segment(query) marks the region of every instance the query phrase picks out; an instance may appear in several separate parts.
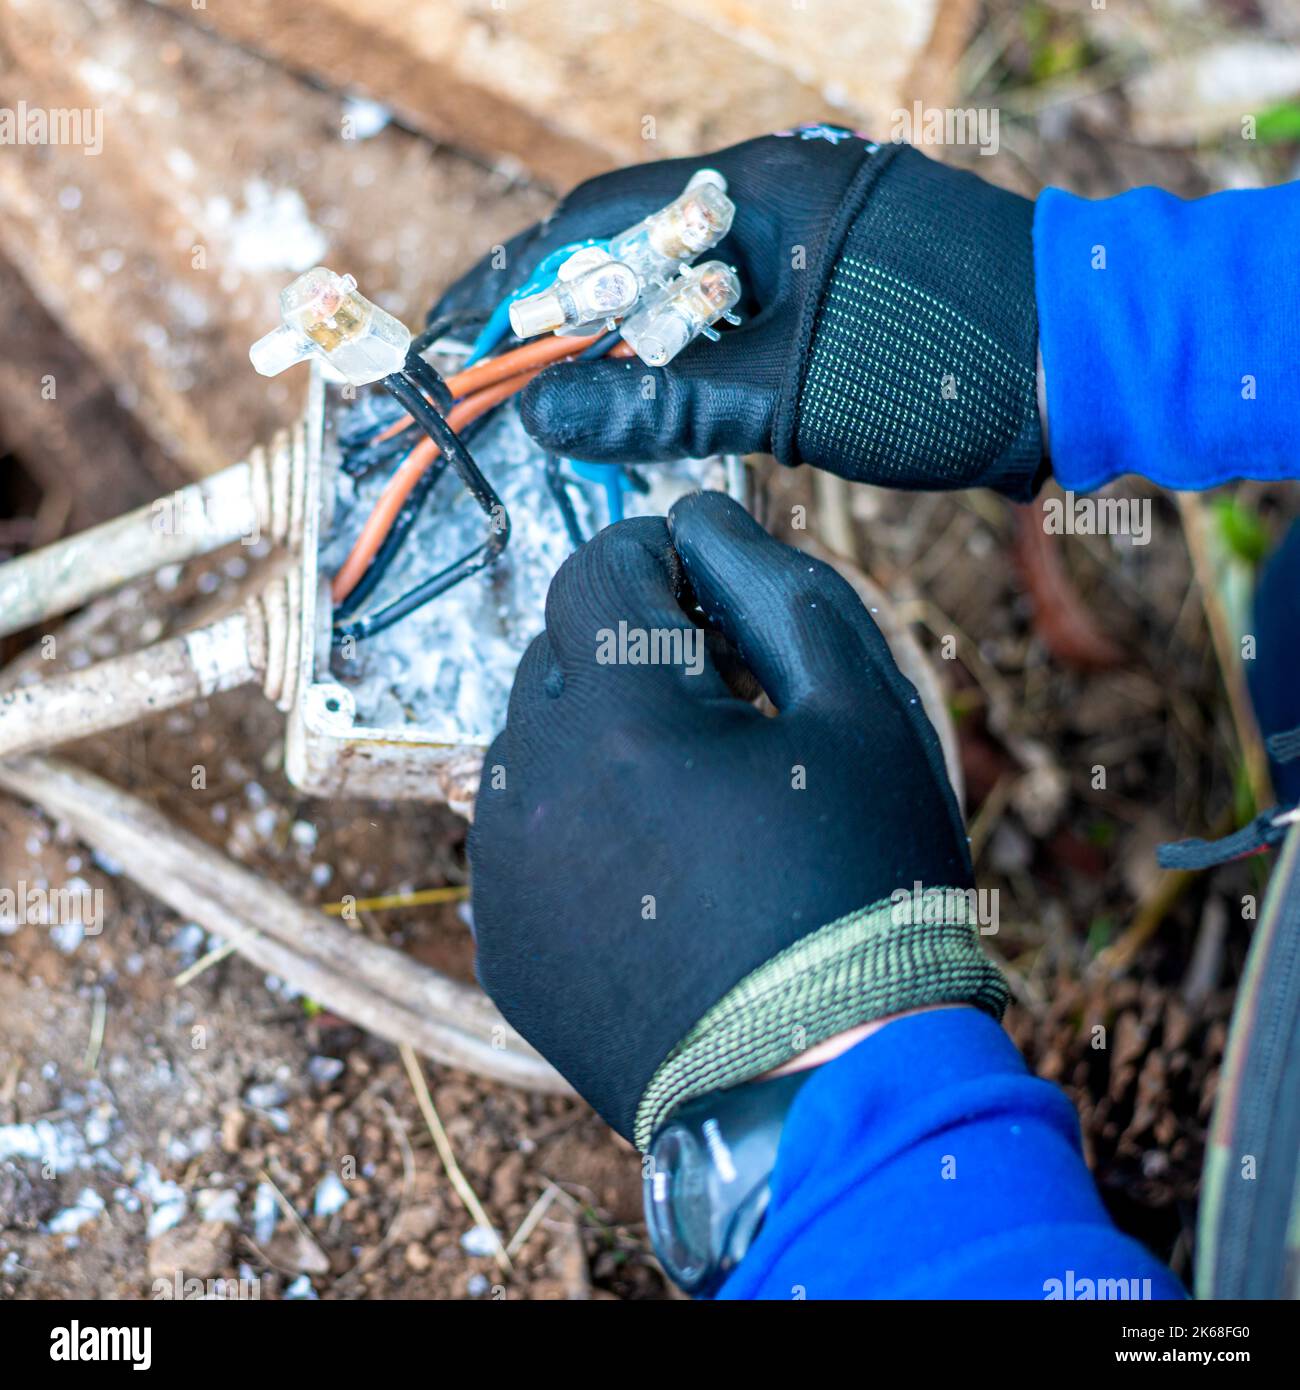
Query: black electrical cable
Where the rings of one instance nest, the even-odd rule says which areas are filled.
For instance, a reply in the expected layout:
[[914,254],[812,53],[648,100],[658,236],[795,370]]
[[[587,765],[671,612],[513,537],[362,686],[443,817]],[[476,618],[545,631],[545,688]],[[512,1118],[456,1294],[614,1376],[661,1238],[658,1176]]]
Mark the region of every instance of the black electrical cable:
[[383,384],[407,408],[408,412],[450,461],[467,489],[492,521],[494,534],[499,537],[493,555],[504,549],[509,537],[509,522],[503,505],[458,435],[424,396],[429,377],[436,375],[417,355],[411,354],[402,372],[383,378]]
[[[431,398],[435,407],[442,412],[451,409],[454,399],[444,380],[437,370],[418,353],[412,350],[408,354],[405,364],[400,375],[417,386],[425,396]],[[382,383],[387,387],[389,378]]]
[[407,592],[394,601],[372,613],[335,628],[333,641],[336,645],[349,639],[360,641],[376,636],[419,609],[485,566],[490,561],[486,559],[474,564],[469,564],[486,548],[481,546]]
[[576,550],[585,542],[577,515],[564,478],[560,470],[560,458],[553,454],[547,454],[545,464],[545,480],[548,488],[558,507],[571,543]]
[[[335,620],[350,618],[375,591],[389,570],[403,546],[431,491],[446,470],[447,458],[441,454],[417,482],[380,548],[356,586],[335,609]],[[356,473],[367,472],[385,459],[407,451],[411,446],[410,437],[419,432],[413,422],[406,429],[382,443],[382,455],[377,450]],[[459,436],[464,443],[471,441],[496,413],[497,407],[462,430]],[[350,460],[344,460],[343,468],[351,473]]]
[[454,404],[454,398],[441,374],[417,352],[410,350],[403,371],[405,375],[416,379],[424,392],[438,409],[445,412]]
[[[375,590],[386,575],[403,546],[431,491],[446,470],[449,462],[440,454],[415,484],[393,525],[362,577],[350,593],[335,607],[335,620],[350,617]],[[461,440],[470,443],[492,417],[492,411],[470,424],[461,434]]]
[[427,321],[425,329],[412,340],[410,351],[417,355],[421,355],[426,351],[440,338],[453,331],[479,327],[486,322],[487,317],[485,313],[455,315],[449,314]]
[[[376,403],[368,403],[370,413],[379,416],[378,420],[366,420],[340,436],[341,468],[348,476],[359,477],[413,447],[419,431],[411,422],[391,436],[370,442],[377,431],[381,433],[400,417],[395,411],[387,420]],[[409,351],[406,370],[410,369],[411,359],[418,360],[422,368],[422,384],[425,392],[439,409],[445,412],[453,405],[454,399],[441,374],[419,355],[428,345],[417,347],[422,339],[415,339]],[[443,326],[451,320],[441,320],[433,326],[441,333]]]
[[506,508],[478,467],[465,444],[425,396],[433,393],[441,379],[413,349],[408,355],[403,371],[383,378],[382,384],[399,402],[436,445],[490,521],[489,535],[482,544],[374,613],[335,627],[335,643],[351,638],[358,641],[374,636],[493,562],[507,547],[511,525]]
[[[448,315],[429,322],[424,331],[413,340],[402,372],[392,374],[381,383],[411,416],[414,424],[375,444],[353,447],[349,438],[341,441],[343,470],[357,477],[411,449],[416,424],[440,447],[440,459],[420,478],[360,581],[336,609],[335,641],[373,636],[494,561],[509,543],[510,523],[506,509],[477,466],[465,443],[496,411],[491,412],[458,436],[429,402],[448,410],[454,401],[442,376],[421,356],[440,336],[487,321],[484,315]],[[405,542],[431,490],[451,462],[465,486],[492,521],[492,531],[485,543],[376,612],[343,624],[379,586]],[[559,471],[559,459],[547,459],[547,482],[559,507],[570,539],[575,548],[583,543],[580,524]],[[619,337],[611,332],[582,354],[584,358],[603,356]]]
[[613,330],[604,335],[580,354],[577,360],[582,361],[596,360],[605,357],[621,338],[621,331]]
[[340,468],[348,475],[355,478],[362,477],[377,467],[409,452],[417,441],[419,430],[411,424],[388,438],[364,445],[352,445],[340,440]]
[[415,484],[389,532],[363,575],[351,591],[334,609],[335,621],[351,617],[373,593],[384,578],[405,542],[429,495],[446,470],[448,461],[439,456]]

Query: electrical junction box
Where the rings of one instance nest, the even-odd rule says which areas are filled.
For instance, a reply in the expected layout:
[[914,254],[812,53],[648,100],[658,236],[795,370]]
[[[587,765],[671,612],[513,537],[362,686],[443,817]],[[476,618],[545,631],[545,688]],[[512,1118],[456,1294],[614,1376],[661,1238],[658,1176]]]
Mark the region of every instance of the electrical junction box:
[[[545,478],[545,455],[525,433],[514,406],[502,406],[474,440],[474,456],[512,518],[510,542],[501,558],[377,636],[336,646],[329,583],[386,478],[387,469],[357,481],[340,469],[339,426],[356,405],[313,364],[307,410],[292,443],[293,493],[303,498],[292,588],[299,619],[292,624],[286,763],[289,780],[308,794],[442,801],[463,814],[470,812],[486,747],[504,724],[512,676],[529,641],[544,629],[544,598],[551,578],[573,546]],[[380,604],[469,551],[482,538],[485,516],[449,468],[436,486],[372,603]],[[627,514],[664,514],[679,495],[701,488],[723,489],[752,509],[757,495],[752,470],[735,456],[650,464],[639,470],[650,491],[628,495]],[[575,479],[568,491],[585,536],[605,522],[600,485]]]

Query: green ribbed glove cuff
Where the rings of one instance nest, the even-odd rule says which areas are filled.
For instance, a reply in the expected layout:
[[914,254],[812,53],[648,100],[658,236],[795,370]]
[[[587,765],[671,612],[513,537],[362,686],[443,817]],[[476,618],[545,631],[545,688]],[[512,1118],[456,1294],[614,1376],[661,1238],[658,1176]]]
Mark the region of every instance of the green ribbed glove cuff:
[[800,939],[744,978],[699,1021],[659,1066],[642,1098],[636,1114],[634,1141],[642,1152],[670,1111],[698,1096],[740,1084],[786,1062],[799,1053],[839,1033],[872,1020],[925,1005],[973,1004],[1000,1020],[1010,996],[1001,973],[982,951],[968,890],[935,890],[932,898],[945,910],[922,915],[940,920],[907,921],[890,899],[856,911]]

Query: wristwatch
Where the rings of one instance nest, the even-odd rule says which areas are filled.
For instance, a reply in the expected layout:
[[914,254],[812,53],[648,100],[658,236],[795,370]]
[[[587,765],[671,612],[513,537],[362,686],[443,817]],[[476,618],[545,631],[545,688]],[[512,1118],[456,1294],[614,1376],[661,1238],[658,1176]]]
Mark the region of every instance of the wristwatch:
[[705,1298],[715,1293],[747,1252],[762,1224],[769,1204],[771,1175],[786,1117],[795,1097],[815,1067],[783,1076],[718,1091],[684,1104],[656,1131],[646,1155],[643,1194],[648,1228],[655,1253],[668,1276],[688,1294]]

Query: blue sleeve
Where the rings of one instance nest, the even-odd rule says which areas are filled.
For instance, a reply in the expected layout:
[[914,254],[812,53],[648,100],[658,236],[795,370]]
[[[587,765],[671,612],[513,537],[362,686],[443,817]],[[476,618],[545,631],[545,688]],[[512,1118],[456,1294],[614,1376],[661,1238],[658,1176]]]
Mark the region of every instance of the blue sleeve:
[[1236,478],[1276,480],[1300,475],[1300,182],[1268,189],[1224,192],[1189,202],[1150,187],[1096,202],[1050,188],[1038,198],[1034,224],[1035,273],[1052,469],[1061,487],[1070,491],[1092,490],[1125,473],[1136,473],[1171,489],[1199,490]]
[[1139,1244],[1114,1229],[1081,1156],[1077,1116],[1059,1088],[1031,1076],[1011,1040],[989,1016],[973,1008],[954,1008],[899,1019],[816,1071],[797,1096],[786,1123],[773,1176],[772,1202],[759,1236],[721,1291],[722,1298],[1031,1298],[1105,1296],[1180,1298],[1186,1295],[1172,1273]]

